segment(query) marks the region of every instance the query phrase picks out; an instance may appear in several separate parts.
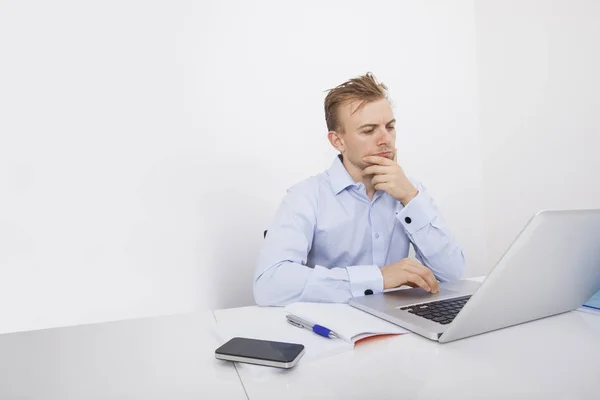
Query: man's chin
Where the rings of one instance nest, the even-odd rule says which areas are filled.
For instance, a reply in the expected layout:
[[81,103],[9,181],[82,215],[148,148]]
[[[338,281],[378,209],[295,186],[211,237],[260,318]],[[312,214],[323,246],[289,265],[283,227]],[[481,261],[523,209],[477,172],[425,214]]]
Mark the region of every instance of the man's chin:
[[362,161],[356,161],[348,160],[351,165],[355,168],[361,171],[372,164],[368,164]]

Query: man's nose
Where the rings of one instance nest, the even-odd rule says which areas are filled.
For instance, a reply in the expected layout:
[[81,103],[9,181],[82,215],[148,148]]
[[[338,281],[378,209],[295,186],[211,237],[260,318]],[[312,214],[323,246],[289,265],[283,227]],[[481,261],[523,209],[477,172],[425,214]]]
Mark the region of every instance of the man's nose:
[[377,140],[377,144],[380,145],[385,144],[390,145],[393,141],[393,136],[391,132],[386,129],[385,127],[378,130]]

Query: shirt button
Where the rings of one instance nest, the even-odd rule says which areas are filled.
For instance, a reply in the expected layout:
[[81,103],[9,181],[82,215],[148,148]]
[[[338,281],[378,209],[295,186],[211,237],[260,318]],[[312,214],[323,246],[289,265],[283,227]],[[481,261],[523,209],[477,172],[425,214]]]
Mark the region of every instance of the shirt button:
[[376,239],[379,238],[379,234],[378,233],[374,233],[376,234],[374,235]]
[[406,223],[409,224],[413,221],[411,219],[410,217],[406,217],[405,220]]
[[372,295],[373,293],[374,292],[370,289],[366,289],[368,290],[365,290],[364,294],[367,295]]

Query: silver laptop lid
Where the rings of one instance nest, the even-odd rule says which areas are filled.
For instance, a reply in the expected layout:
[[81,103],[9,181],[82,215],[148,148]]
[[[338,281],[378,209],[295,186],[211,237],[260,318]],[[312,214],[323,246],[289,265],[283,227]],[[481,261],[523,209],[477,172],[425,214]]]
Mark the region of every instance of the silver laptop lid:
[[537,213],[529,222],[490,273],[485,281],[473,295],[440,338],[440,342],[446,342],[576,309],[600,288],[600,210],[548,210]]

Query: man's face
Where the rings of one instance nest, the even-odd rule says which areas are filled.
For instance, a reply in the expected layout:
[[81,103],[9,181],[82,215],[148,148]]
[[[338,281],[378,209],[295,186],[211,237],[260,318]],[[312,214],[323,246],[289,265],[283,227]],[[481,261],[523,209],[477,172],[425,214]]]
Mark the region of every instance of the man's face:
[[385,99],[382,99],[366,103],[361,109],[356,110],[362,101],[354,101],[346,104],[338,109],[338,116],[343,132],[338,134],[340,139],[338,149],[351,164],[361,170],[370,165],[362,161],[363,157],[373,155],[381,156],[394,160],[396,155],[395,140],[396,136],[394,115],[389,102]]

